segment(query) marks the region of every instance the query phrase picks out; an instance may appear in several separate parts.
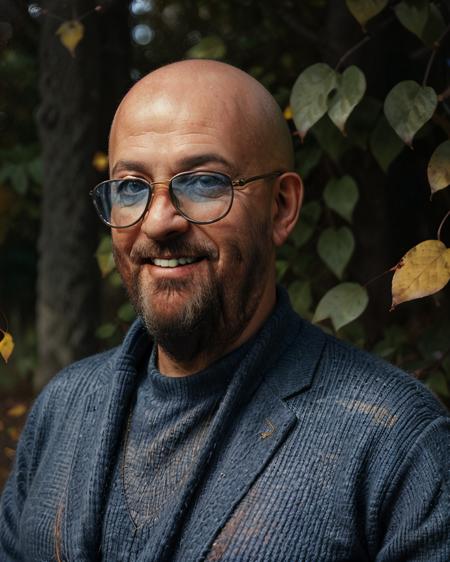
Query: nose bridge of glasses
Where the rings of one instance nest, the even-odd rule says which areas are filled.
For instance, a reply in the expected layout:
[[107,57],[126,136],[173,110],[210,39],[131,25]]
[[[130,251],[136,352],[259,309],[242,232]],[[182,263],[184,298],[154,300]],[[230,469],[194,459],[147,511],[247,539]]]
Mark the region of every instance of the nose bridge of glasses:
[[156,186],[161,186],[169,188],[171,180],[170,178],[166,179],[162,179],[157,181],[153,181],[149,182],[153,192],[157,191],[155,190]]

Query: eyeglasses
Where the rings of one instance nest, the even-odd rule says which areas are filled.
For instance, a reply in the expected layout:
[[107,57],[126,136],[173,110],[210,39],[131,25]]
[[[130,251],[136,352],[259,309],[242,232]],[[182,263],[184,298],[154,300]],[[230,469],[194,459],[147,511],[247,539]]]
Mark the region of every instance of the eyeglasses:
[[150,206],[154,191],[154,186],[160,184],[168,186],[170,198],[172,203],[180,215],[190,222],[196,224],[208,224],[216,222],[226,216],[231,209],[234,197],[234,190],[242,189],[248,184],[261,179],[274,178],[279,176],[284,172],[276,171],[261,175],[233,180],[227,175],[219,172],[207,171],[181,172],[167,181],[150,182],[136,178],[129,178],[104,181],[92,189],[90,193],[95,207],[102,221],[112,228],[125,228],[133,226],[142,219]]

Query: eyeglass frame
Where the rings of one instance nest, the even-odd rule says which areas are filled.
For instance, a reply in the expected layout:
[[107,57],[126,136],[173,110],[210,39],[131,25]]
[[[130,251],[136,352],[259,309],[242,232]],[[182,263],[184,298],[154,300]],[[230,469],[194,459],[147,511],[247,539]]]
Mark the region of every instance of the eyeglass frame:
[[[192,224],[197,224],[201,225],[212,224],[221,220],[230,212],[234,201],[234,191],[242,189],[249,183],[262,179],[275,178],[281,176],[284,172],[279,170],[260,175],[232,180],[228,174],[221,172],[210,170],[201,170],[190,170],[178,173],[168,180],[162,180],[155,182],[150,182],[144,179],[135,177],[128,177],[120,179],[109,179],[99,183],[88,192],[91,198],[100,220],[110,228],[123,229],[129,228],[136,225],[143,219],[149,208],[153,197],[154,191],[153,186],[158,185],[167,185],[171,202],[179,215]],[[229,179],[231,190],[231,198],[230,203],[226,212],[216,219],[205,221],[199,221],[188,217],[175,203],[176,199],[171,187],[172,181],[178,177],[193,173],[219,174]],[[115,181],[125,181],[128,180],[137,180],[147,185],[149,189],[149,195],[144,210],[138,219],[132,223],[126,226],[115,226],[106,221],[102,216],[95,199],[95,191],[103,185]]]

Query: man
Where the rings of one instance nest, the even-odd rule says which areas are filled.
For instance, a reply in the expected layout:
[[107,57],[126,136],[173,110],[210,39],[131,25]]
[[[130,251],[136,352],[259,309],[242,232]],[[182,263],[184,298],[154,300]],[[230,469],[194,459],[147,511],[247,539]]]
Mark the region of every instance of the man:
[[110,140],[111,179],[91,191],[99,215],[111,228],[116,263],[139,317],[119,348],[65,368],[44,390],[32,410],[18,448],[15,467],[3,494],[0,516],[0,557],[2,561],[215,561],[394,562],[407,561],[448,562],[450,558],[450,421],[444,410],[422,385],[393,367],[337,341],[301,320],[292,310],[285,292],[275,284],[275,248],[285,242],[297,219],[302,197],[301,179],[293,171],[292,147],[286,124],[274,100],[260,84],[236,68],[212,61],[185,61],[160,68],[136,84],[121,103],[113,123]]

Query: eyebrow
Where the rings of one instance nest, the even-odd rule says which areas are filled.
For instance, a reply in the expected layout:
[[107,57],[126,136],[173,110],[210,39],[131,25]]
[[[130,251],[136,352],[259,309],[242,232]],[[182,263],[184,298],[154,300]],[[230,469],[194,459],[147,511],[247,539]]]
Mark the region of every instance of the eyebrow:
[[[233,170],[233,166],[225,158],[218,154],[214,153],[207,153],[198,155],[186,156],[177,162],[177,167],[182,171],[188,171],[191,169],[208,164],[220,164],[225,166],[228,170]],[[149,171],[146,165],[139,161],[127,160],[119,160],[114,166],[111,171],[111,176],[120,171],[127,170],[132,170],[144,174],[148,174]]]

